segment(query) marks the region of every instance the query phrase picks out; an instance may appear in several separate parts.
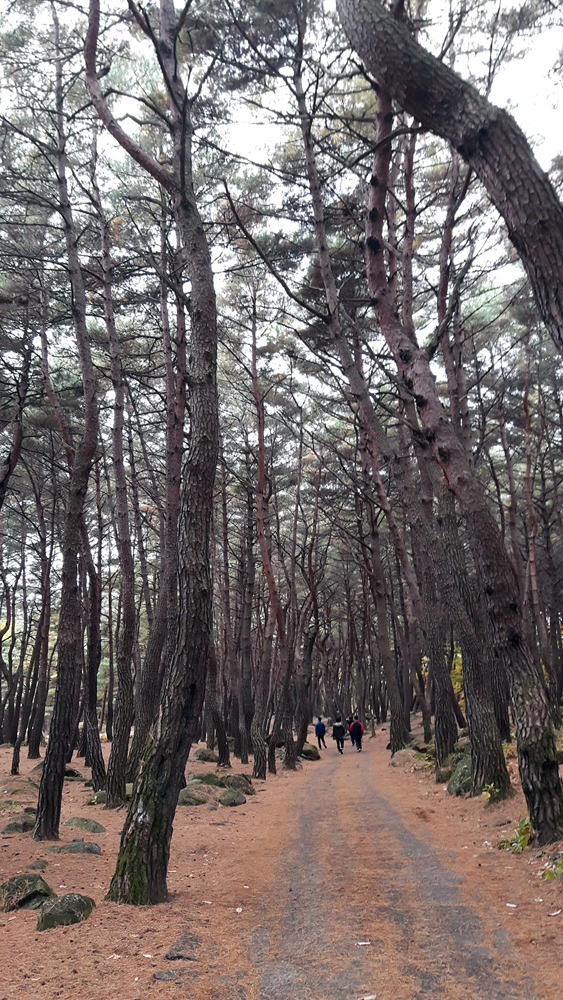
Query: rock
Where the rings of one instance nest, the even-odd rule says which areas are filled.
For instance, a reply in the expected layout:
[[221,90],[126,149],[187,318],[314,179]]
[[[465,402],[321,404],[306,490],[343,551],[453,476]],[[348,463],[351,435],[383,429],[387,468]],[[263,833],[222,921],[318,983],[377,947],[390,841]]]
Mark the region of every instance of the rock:
[[208,796],[202,791],[197,790],[192,787],[187,787],[180,790],[178,801],[178,806],[195,806],[205,804],[208,800]]
[[196,961],[196,950],[200,945],[199,939],[196,935],[189,931],[184,931],[173,943],[171,947],[164,957],[169,961],[177,960]]
[[178,978],[178,973],[174,971],[170,970],[164,970],[155,972],[153,978],[158,981],[172,981]]
[[61,897],[44,903],[38,916],[37,930],[42,931],[57,926],[65,926],[83,921],[90,915],[95,906],[94,900],[79,893],[67,893]]
[[57,897],[54,892],[40,875],[30,874],[21,874],[12,877],[0,886],[0,912],[8,912],[15,909],[39,909],[46,900]]
[[226,782],[225,778],[211,772],[194,776],[194,781],[213,786],[222,788],[226,787]]
[[447,790],[450,795],[463,795],[471,791],[472,773],[471,758],[466,755],[460,759],[456,765],[451,778],[448,783]]
[[102,804],[107,804],[107,792],[104,790],[98,790],[88,802],[89,805]]
[[401,767],[409,764],[413,764],[418,758],[417,752],[410,748],[403,748],[395,753],[391,758],[390,762],[390,766],[397,767]]
[[194,754],[194,759],[197,760],[210,763],[218,763],[219,759],[218,755],[213,751],[206,748],[201,748],[196,750]]
[[301,755],[304,759],[313,761],[315,760],[319,760],[321,755],[317,747],[311,744],[305,743],[301,752]]
[[50,850],[56,853],[69,853],[76,854],[81,853],[101,855],[101,848],[95,842],[86,842],[80,838],[67,844],[50,848]]
[[242,792],[236,789],[228,789],[220,795],[218,800],[221,805],[226,806],[236,806],[244,804],[246,799]]
[[89,832],[100,833],[105,831],[105,827],[96,821],[91,819],[80,817],[73,817],[64,821],[63,825],[83,829]]
[[64,776],[67,779],[79,780],[83,781],[84,780],[83,776],[78,771],[73,768],[67,766],[65,769]]
[[[6,834],[15,833],[22,833],[31,831],[35,824],[35,820],[34,816],[21,814],[21,815],[13,817],[7,825],[2,829],[2,833]],[[35,810],[31,811],[35,814]]]
[[47,866],[47,862],[43,859],[37,859],[26,867],[30,870],[38,870],[43,871]]
[[224,776],[223,781],[225,786],[230,789],[240,790],[246,795],[255,795],[256,791],[252,785],[252,779],[245,774],[230,774]]
[[451,778],[453,774],[454,768],[450,766],[444,766],[446,767],[436,769],[436,783],[440,784],[444,784],[448,782]]

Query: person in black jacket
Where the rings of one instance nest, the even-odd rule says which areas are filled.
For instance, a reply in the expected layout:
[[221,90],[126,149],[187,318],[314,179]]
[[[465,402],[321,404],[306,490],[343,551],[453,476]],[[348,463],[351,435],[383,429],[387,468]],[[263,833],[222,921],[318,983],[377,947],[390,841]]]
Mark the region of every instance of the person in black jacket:
[[326,743],[324,737],[325,737],[326,729],[325,725],[322,721],[320,716],[315,726],[315,733],[317,737],[319,749],[323,748],[327,749]]
[[356,745],[357,751],[361,753],[362,747],[362,739],[364,731],[364,727],[355,714],[354,720],[350,728],[350,732],[352,743]]
[[341,720],[340,716],[336,716],[332,731],[332,738],[335,739],[338,751],[342,754],[343,753],[343,749],[345,733],[345,727]]

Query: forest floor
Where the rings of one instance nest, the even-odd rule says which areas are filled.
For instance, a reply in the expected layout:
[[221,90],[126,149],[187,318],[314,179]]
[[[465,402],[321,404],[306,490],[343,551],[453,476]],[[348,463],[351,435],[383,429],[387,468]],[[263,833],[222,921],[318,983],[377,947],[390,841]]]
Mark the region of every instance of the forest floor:
[[[115,864],[124,812],[86,804],[92,792],[77,780],[65,782],[62,820],[78,816],[94,818],[106,828],[104,833],[90,834],[62,825],[59,845],[81,835],[101,845],[101,856],[53,853],[53,844],[33,842],[30,833],[1,836],[0,883],[40,858],[47,862],[43,875],[56,893],[82,892],[95,898],[96,908],[85,923],[37,932],[35,911],[0,912],[1,1000],[273,1000],[563,1000],[563,878],[546,881],[540,875],[551,852],[563,849],[563,842],[539,854],[533,848],[516,855],[496,848],[500,838],[509,837],[526,812],[523,796],[486,808],[486,799],[452,798],[423,766],[390,767],[385,726],[366,739],[360,755],[347,743],[341,757],[330,739],[318,762],[304,762],[296,773],[283,772],[255,784],[258,793],[236,808],[206,805],[177,808],[169,872],[169,903],[140,909],[103,901]],[[2,829],[18,804],[34,804],[36,773],[22,752],[21,777],[10,778],[11,748],[0,747],[0,824]],[[182,933],[198,945],[195,960],[168,960],[165,955]],[[214,766],[189,760],[188,772],[209,772]],[[252,771],[236,762],[232,771]]]

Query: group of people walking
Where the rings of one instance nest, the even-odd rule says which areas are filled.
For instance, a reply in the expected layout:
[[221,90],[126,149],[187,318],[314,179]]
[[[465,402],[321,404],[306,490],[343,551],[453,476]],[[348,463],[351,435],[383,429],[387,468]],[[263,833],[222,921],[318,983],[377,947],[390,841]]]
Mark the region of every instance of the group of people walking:
[[[355,746],[359,753],[362,749],[362,740],[364,728],[357,715],[350,717],[346,722],[353,748]],[[336,716],[332,731],[332,737],[336,742],[338,752],[342,754],[346,732],[345,723],[342,721],[340,716]],[[322,748],[327,749],[325,740],[326,728],[322,718],[318,716],[318,720],[315,726],[315,734],[317,738],[319,750]]]

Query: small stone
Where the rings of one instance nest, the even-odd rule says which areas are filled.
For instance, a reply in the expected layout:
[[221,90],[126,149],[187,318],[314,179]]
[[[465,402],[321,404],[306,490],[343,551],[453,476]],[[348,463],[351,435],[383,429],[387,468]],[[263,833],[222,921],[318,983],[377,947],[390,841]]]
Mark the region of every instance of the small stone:
[[2,833],[7,834],[28,832],[32,830],[35,824],[35,818],[30,816],[21,814],[19,817],[14,818],[2,829]]
[[162,971],[158,971],[153,974],[153,979],[160,981],[172,981],[178,978],[178,973],[174,971],[170,970],[166,970]]
[[256,792],[252,785],[252,780],[246,774],[231,774],[224,776],[223,780],[226,787],[232,789],[237,789],[247,795],[255,795]]
[[188,931],[184,931],[173,943],[171,947],[164,957],[170,961],[177,960],[196,961],[196,950],[200,945],[200,940],[196,935]]
[[26,867],[30,870],[38,870],[43,871],[47,866],[47,862],[42,859],[38,859],[33,862]]

